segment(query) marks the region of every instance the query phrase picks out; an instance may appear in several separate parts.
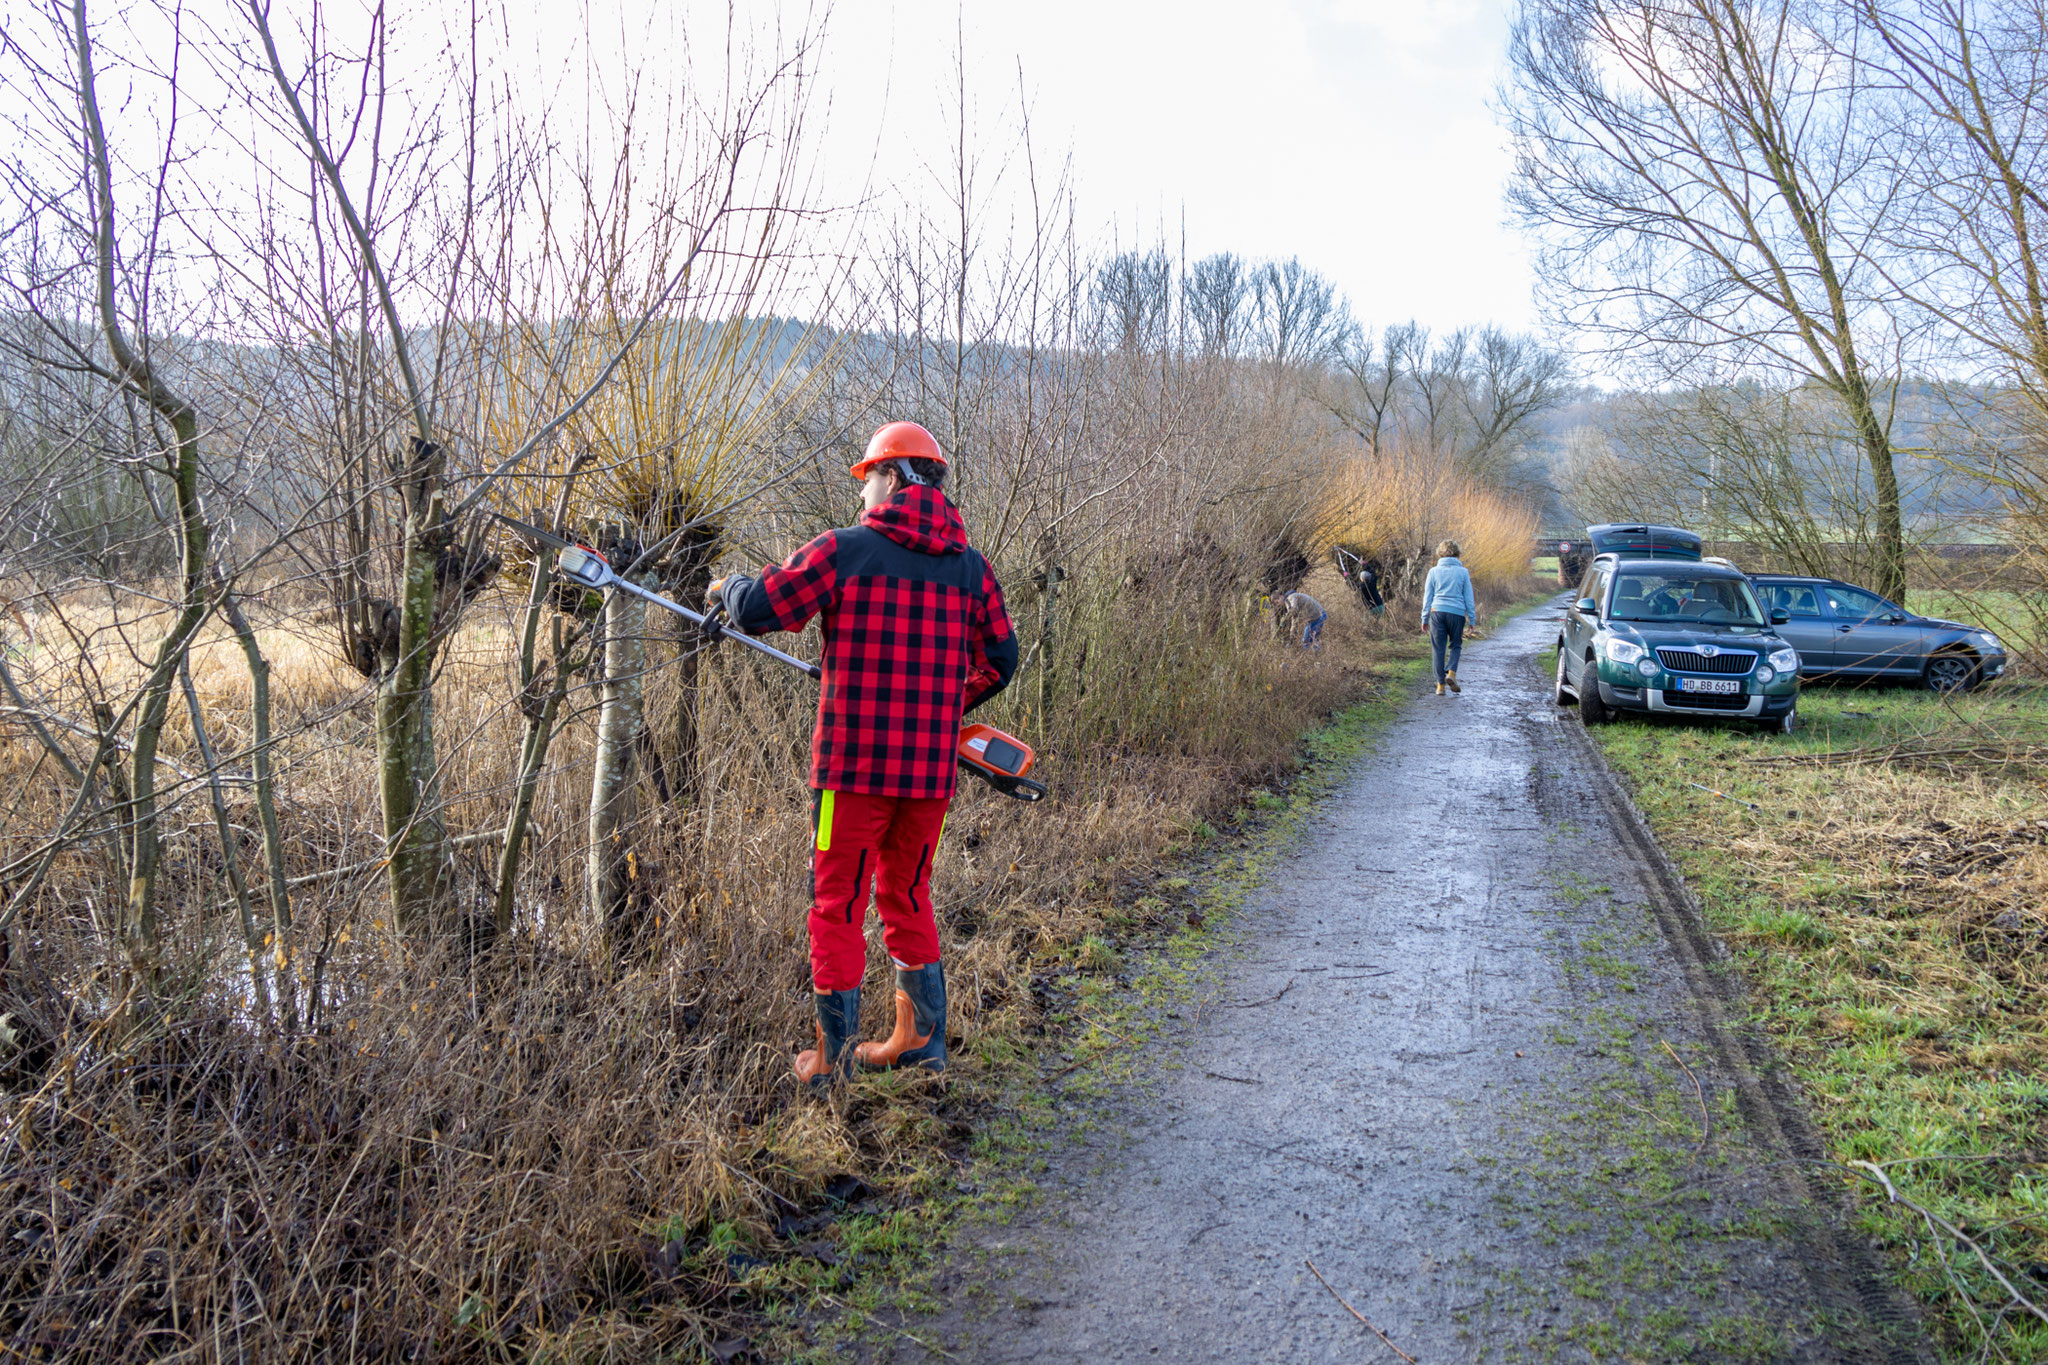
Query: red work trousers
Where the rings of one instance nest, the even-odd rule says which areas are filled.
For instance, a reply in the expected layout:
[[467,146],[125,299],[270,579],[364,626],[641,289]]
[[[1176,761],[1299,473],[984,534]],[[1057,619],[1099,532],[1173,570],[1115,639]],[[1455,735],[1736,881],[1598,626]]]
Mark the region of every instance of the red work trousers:
[[862,983],[866,968],[865,917],[872,885],[889,955],[904,968],[917,968],[939,960],[940,950],[930,886],[931,868],[950,799],[893,797],[823,790],[814,793],[813,904],[808,918],[814,989],[823,992],[854,989]]

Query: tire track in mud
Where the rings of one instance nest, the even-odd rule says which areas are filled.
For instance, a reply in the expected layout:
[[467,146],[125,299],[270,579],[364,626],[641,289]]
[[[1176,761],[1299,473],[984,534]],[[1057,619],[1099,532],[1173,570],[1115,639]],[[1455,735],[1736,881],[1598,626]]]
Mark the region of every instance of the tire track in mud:
[[985,1361],[1347,1361],[1396,1358],[1333,1296],[1332,1288],[1403,1352],[1423,1362],[1588,1359],[1895,1362],[1928,1359],[1917,1321],[1802,1160],[1822,1152],[1764,1045],[1729,1026],[1738,1003],[1700,916],[1576,721],[1554,707],[1533,662],[1555,636],[1555,612],[1530,612],[1466,651],[1462,696],[1417,698],[1276,861],[1195,993],[1143,1058],[1141,1082],[1108,1100],[1079,1103],[1036,1206],[1009,1225],[962,1230],[938,1282],[940,1311],[854,1349],[862,1359]]

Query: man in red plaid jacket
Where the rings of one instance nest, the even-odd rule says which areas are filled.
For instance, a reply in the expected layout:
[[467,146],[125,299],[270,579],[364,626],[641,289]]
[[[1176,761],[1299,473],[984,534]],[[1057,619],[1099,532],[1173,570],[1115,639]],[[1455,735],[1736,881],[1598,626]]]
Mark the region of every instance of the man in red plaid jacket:
[[[915,422],[895,422],[878,429],[851,475],[862,482],[863,512],[856,526],[825,533],[756,578],[736,574],[711,586],[733,623],[750,634],[802,628],[815,615],[822,615],[822,687],[812,749],[814,804],[813,904],[808,918],[818,1046],[796,1056],[796,1074],[816,1087],[851,1065],[945,1067],[946,1003],[930,878],[939,835],[957,781],[955,761],[962,715],[1008,685],[1019,653],[999,585],[984,558],[969,546],[960,515],[941,490],[949,466],[934,437]],[[894,1033],[885,1041],[852,1047],[866,962],[864,925],[871,884],[896,974]]]

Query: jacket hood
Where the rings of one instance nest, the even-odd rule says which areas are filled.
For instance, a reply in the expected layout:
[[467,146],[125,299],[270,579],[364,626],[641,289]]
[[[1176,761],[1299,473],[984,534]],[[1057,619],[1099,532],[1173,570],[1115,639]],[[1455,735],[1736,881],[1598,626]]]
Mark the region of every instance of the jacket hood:
[[931,555],[960,554],[969,546],[965,528],[957,510],[939,490],[912,485],[891,496],[880,506],[861,515],[857,525],[874,529],[907,549]]

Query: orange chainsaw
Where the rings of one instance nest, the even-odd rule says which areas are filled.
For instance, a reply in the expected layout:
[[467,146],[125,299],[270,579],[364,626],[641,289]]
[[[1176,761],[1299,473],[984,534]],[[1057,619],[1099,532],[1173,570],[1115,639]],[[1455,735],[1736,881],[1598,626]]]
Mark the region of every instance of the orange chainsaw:
[[1049,789],[1026,776],[1036,762],[1034,752],[1019,739],[986,724],[976,723],[962,728],[957,754],[958,763],[962,769],[984,780],[996,790],[1015,799],[1034,802],[1043,798]]

